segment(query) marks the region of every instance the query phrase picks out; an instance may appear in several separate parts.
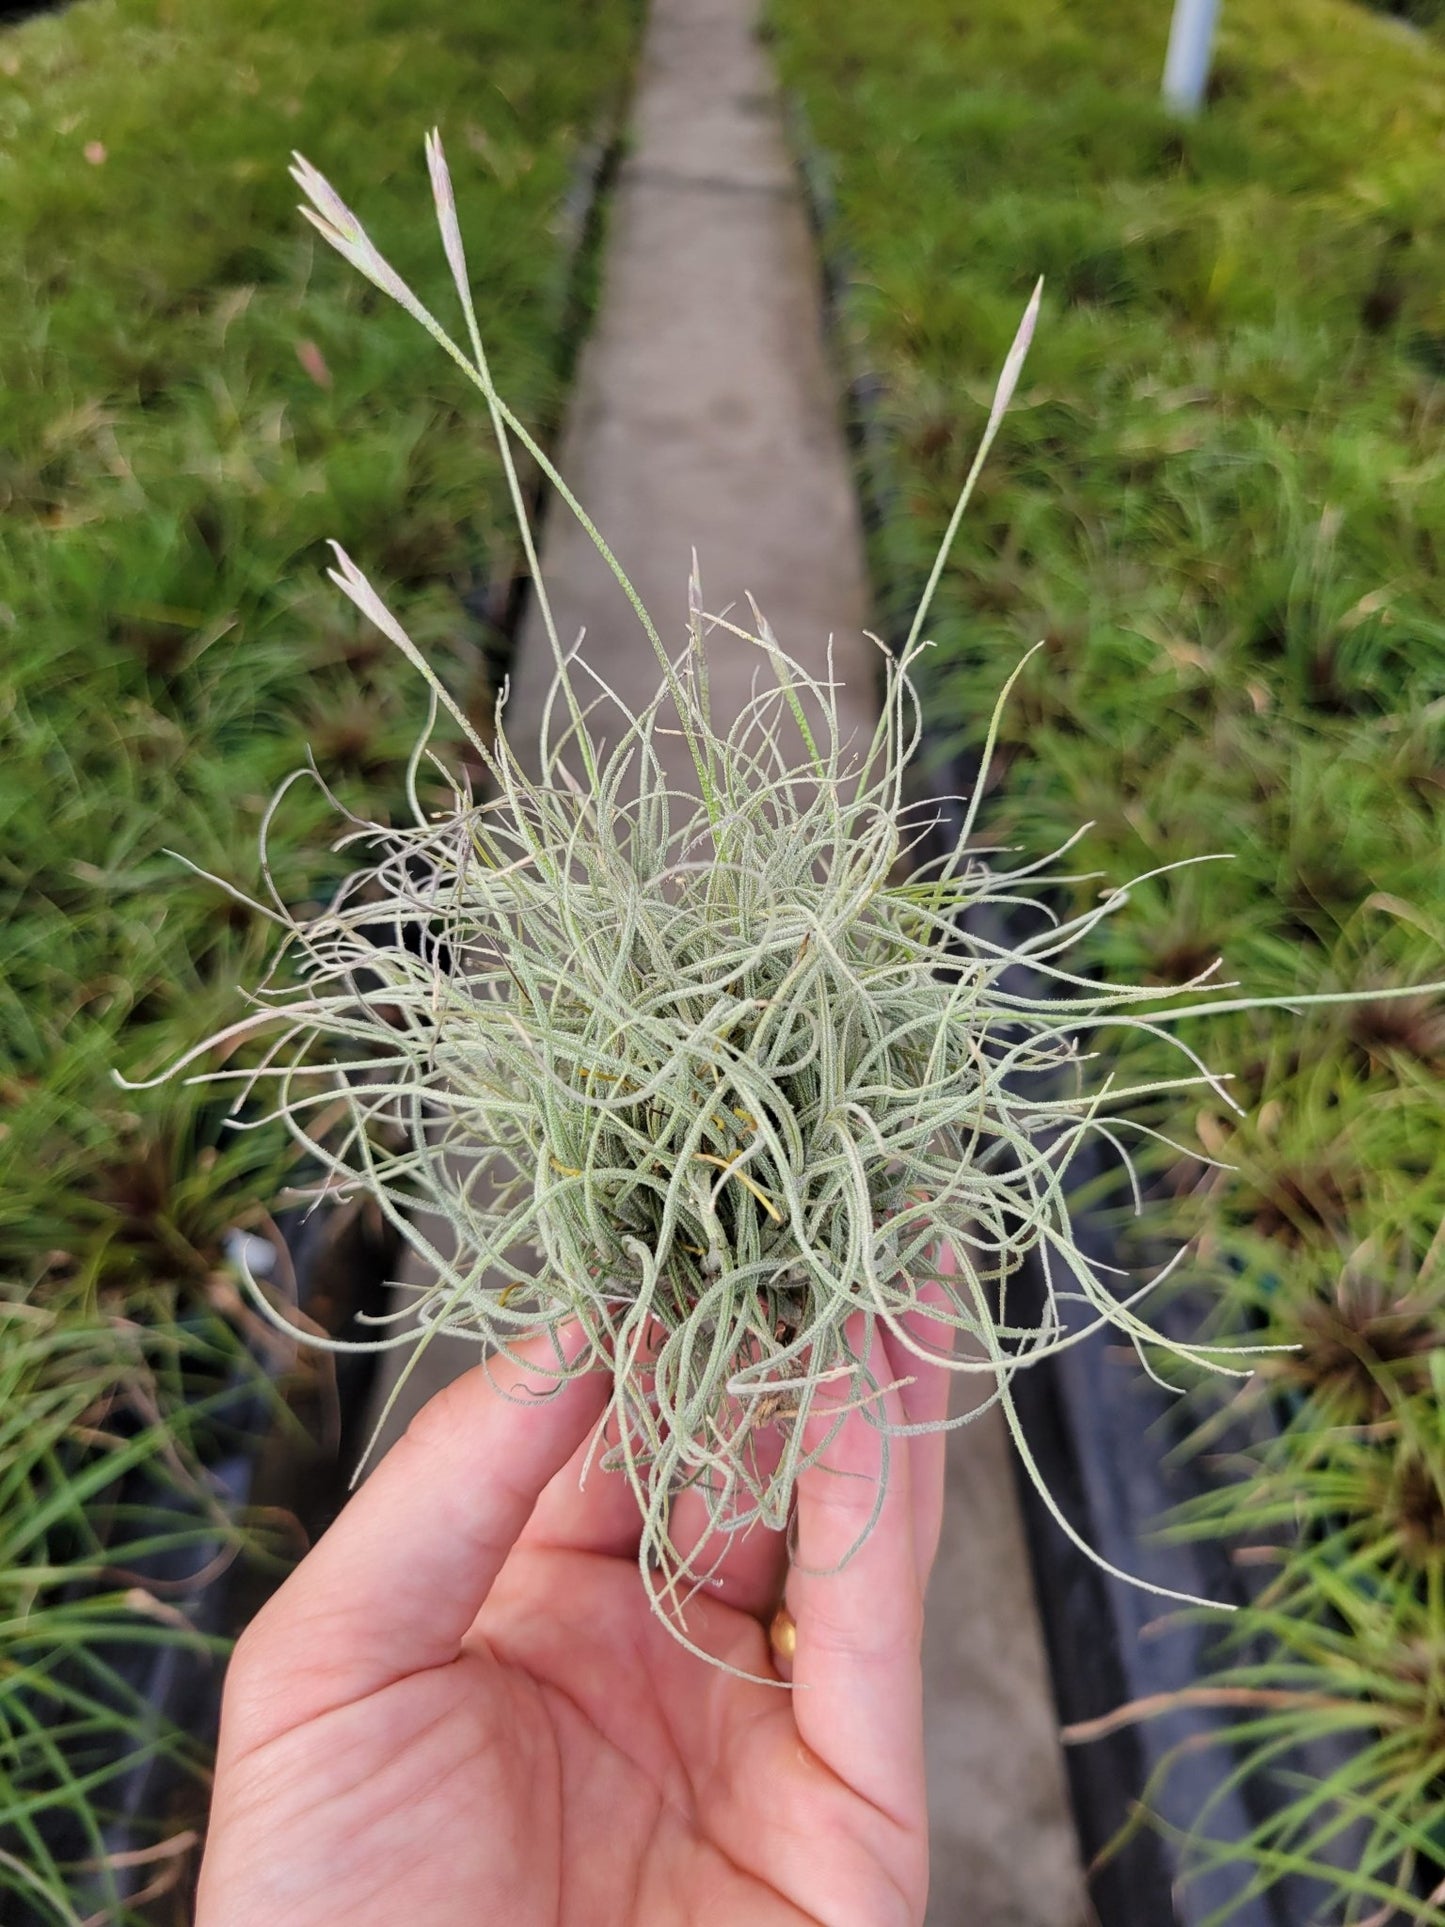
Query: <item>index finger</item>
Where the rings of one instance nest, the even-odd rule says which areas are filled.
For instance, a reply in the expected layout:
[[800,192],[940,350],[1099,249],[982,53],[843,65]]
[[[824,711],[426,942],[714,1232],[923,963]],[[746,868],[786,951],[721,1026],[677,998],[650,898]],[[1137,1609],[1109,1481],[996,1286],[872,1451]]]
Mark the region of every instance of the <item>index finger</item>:
[[[868,1354],[869,1367],[884,1387],[870,1413],[853,1410],[838,1428],[820,1458],[798,1481],[798,1557],[789,1574],[786,1600],[797,1630],[792,1665],[794,1716],[799,1734],[812,1751],[848,1785],[902,1826],[914,1831],[925,1808],[921,1656],[923,1593],[909,1440],[888,1438],[884,1429],[909,1422],[883,1344],[875,1330]],[[810,1427],[829,1423],[821,1401]],[[856,1343],[864,1342],[861,1317],[855,1329]]]

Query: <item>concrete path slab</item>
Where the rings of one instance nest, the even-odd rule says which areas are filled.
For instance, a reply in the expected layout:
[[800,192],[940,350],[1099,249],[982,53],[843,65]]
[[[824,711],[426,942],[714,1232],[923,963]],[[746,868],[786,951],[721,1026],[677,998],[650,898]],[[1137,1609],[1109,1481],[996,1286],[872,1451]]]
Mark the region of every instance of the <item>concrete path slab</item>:
[[[631,145],[611,212],[603,295],[595,328],[582,356],[559,464],[640,591],[667,641],[683,644],[689,559],[696,546],[709,610],[754,595],[785,647],[821,677],[831,635],[849,722],[865,740],[877,714],[876,652],[863,636],[869,604],[855,493],[821,328],[817,267],[768,61],[755,33],[755,0],[656,0],[644,50]],[[988,1418],[953,1437],[943,1551],[931,1596],[926,1656],[935,1882],[928,1920],[936,1927],[1075,1927],[1086,1913],[1037,1621],[1002,1427]],[[627,604],[583,533],[557,504],[546,525],[542,561],[565,641],[586,627],[586,656],[632,706],[641,706],[656,689],[656,660]],[[519,746],[534,741],[552,663],[536,617],[524,627],[508,710],[509,733]],[[441,1384],[475,1361],[474,1347],[436,1341],[395,1405],[388,1436]],[[716,636],[709,669],[715,718],[734,714],[750,693],[755,655]],[[680,744],[670,774],[682,789],[696,781]]]

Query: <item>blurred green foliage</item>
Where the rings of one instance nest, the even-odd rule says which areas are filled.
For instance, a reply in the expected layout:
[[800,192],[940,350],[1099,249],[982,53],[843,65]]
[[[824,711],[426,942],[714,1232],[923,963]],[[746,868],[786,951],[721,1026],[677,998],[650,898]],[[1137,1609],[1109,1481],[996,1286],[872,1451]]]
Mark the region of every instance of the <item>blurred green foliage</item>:
[[[831,167],[835,246],[852,271],[844,321],[883,394],[885,454],[873,457],[888,509],[873,539],[886,623],[900,626],[944,525],[1001,361],[1035,275],[1045,275],[1044,313],[1016,404],[981,483],[930,625],[938,643],[926,697],[932,724],[957,747],[979,737],[999,684],[1027,646],[1044,637],[1007,716],[992,830],[1039,852],[1091,820],[1076,868],[1115,883],[1178,858],[1233,854],[1141,888],[1095,957],[1128,980],[1179,981],[1223,955],[1224,976],[1263,996],[1440,980],[1445,927],[1445,47],[1346,0],[1263,0],[1224,8],[1209,103],[1197,120],[1171,118],[1157,98],[1170,10],[1149,0],[896,0],[889,8],[771,0],[781,66]],[[1445,1348],[1436,1239],[1445,1211],[1445,1007],[1430,997],[1292,1017],[1275,1012],[1189,1025],[1187,1040],[1234,1077],[1242,1120],[1212,1101],[1167,1120],[1239,1168],[1232,1176],[1173,1161],[1171,1221],[1200,1231],[1196,1278],[1212,1280],[1221,1325],[1298,1343],[1334,1305],[1338,1278],[1365,1270],[1379,1285],[1381,1309],[1345,1319],[1360,1358],[1390,1347],[1394,1298],[1428,1301],[1425,1349]],[[1394,1728],[1363,1780],[1385,1804],[1366,1879],[1324,1876],[1345,1919],[1363,1919],[1411,1869],[1440,1796],[1436,1729],[1417,1728],[1408,1798],[1384,1771],[1405,1745]],[[1340,1626],[1319,1588],[1319,1507],[1304,1493],[1293,1540],[1281,1514],[1257,1515],[1247,1458],[1209,1525],[1294,1546],[1285,1613]],[[1415,1566],[1374,1564],[1366,1588],[1424,1616],[1402,1702],[1445,1704],[1445,1607]],[[1298,1810],[1294,1834],[1247,1846],[1261,1881],[1323,1855],[1347,1794],[1338,1787]],[[1334,1449],[1329,1384],[1294,1380],[1288,1475],[1307,1484]],[[1386,1479],[1407,1436],[1430,1436],[1428,1377],[1379,1414],[1372,1450]],[[1379,1709],[1378,1645],[1359,1655],[1356,1695]],[[1309,1697],[1274,1628],[1284,1682]]]
[[[126,1277],[136,1236],[148,1276],[157,1258],[145,1173],[194,1171],[199,1108],[192,1092],[123,1093],[108,1071],[150,1072],[226,1012],[265,944],[257,920],[164,854],[167,845],[235,884],[253,885],[259,817],[274,784],[312,748],[344,795],[403,752],[417,716],[411,681],[319,576],[325,537],[340,535],[465,688],[475,686],[479,638],[458,603],[510,555],[496,463],[449,368],[417,354],[406,320],[337,272],[295,212],[287,155],[298,147],[356,195],[403,273],[444,300],[446,272],[426,221],[420,135],[435,120],[447,138],[496,368],[523,415],[544,423],[557,406],[566,268],[552,231],[581,145],[621,83],[635,25],[629,6],[553,0],[294,7],[264,0],[88,0],[0,39],[0,387],[8,397],[0,472],[0,640],[8,667],[0,716],[0,885],[7,913],[0,955],[0,1033],[5,1049],[0,1272],[31,1278],[47,1266],[105,1281]],[[294,796],[278,851],[280,889],[301,888],[305,839],[326,808],[304,787]],[[253,1151],[243,1171],[218,1135],[212,1185],[232,1210],[275,1184]]]
[[[322,579],[325,537],[341,537],[457,687],[486,710],[487,626],[468,613],[512,564],[499,468],[457,374],[418,348],[412,323],[340,270],[297,214],[286,159],[300,148],[354,198],[403,275],[443,305],[450,285],[428,212],[421,136],[438,123],[447,143],[493,366],[513,405],[544,433],[559,409],[576,303],[569,261],[578,167],[624,90],[638,23],[632,0],[82,0],[0,34],[0,940],[0,1278],[15,1305],[73,1335],[98,1375],[66,1421],[83,1438],[108,1400],[106,1338],[141,1323],[164,1347],[213,1287],[225,1230],[274,1203],[286,1172],[282,1133],[231,1134],[213,1093],[120,1090],[110,1073],[151,1074],[237,1011],[237,985],[254,980],[267,945],[264,921],[166,854],[172,848],[234,886],[255,891],[260,817],[276,784],[311,752],[341,797],[385,814],[421,714],[411,672]],[[34,1668],[39,1615],[87,1584],[84,1558],[4,1538],[0,1515],[0,1589],[25,1595],[19,1618],[0,1613],[0,1675],[19,1681]],[[272,843],[276,885],[294,900],[324,879],[331,815],[313,785],[297,786]],[[18,1437],[35,1447],[59,1395],[38,1360],[10,1389]],[[22,1770],[74,1791],[79,1757],[37,1728]],[[181,1403],[147,1439],[192,1464]],[[207,1346],[239,1354],[240,1340],[211,1318]],[[26,1882],[0,1855],[0,1895]],[[24,1498],[22,1469],[0,1497]]]

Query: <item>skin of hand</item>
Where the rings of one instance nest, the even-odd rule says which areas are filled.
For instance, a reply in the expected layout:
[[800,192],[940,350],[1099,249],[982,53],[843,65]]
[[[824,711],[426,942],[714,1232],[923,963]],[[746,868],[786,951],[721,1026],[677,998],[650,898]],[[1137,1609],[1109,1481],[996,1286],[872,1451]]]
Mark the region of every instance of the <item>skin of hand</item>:
[[[726,1675],[680,1645],[655,1616],[639,1573],[637,1504],[620,1474],[582,1469],[611,1386],[602,1372],[556,1387],[507,1360],[473,1371],[436,1396],[240,1639],[227,1677],[211,1823],[199,1890],[196,1927],[543,1927],[743,1927],[817,1922],[833,1927],[909,1927],[923,1920],[928,1874],[920,1656],[924,1591],[937,1547],[943,1496],[943,1433],[890,1438],[885,1500],[869,1535],[885,1443],[876,1424],[852,1410],[798,1486],[794,1564],[777,1533],[730,1534],[716,1579],[686,1607],[688,1637],[757,1681]],[[949,1370],[861,1322],[854,1333],[885,1392],[875,1407],[895,1426],[941,1418],[947,1410]],[[797,1626],[791,1688],[779,1686],[766,1628],[782,1591]],[[700,1498],[683,1494],[674,1507],[674,1536],[712,1556]],[[949,1349],[949,1330],[920,1310],[909,1335],[939,1356]]]

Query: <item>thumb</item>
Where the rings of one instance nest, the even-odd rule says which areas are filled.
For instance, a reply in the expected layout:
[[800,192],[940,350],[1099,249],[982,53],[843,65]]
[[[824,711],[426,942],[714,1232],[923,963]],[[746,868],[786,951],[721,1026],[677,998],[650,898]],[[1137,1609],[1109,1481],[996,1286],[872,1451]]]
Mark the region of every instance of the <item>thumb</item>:
[[[562,1384],[506,1357],[472,1370],[432,1399],[310,1553],[247,1629],[236,1649],[226,1689],[226,1749],[248,1750],[415,1672],[452,1662],[547,1481],[562,1467],[602,1413],[611,1388],[610,1374],[594,1371]],[[542,1340],[531,1345],[539,1363],[548,1354]]]

